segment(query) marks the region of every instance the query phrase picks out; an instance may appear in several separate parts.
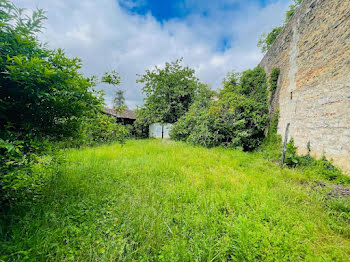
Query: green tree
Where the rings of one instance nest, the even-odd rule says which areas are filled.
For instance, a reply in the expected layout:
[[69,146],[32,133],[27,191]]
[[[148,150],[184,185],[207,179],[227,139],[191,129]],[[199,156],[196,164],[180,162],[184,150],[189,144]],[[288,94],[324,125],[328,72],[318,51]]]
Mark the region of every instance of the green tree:
[[179,59],[174,62],[166,63],[164,68],[155,67],[153,70],[147,70],[145,74],[136,82],[144,84],[142,90],[146,97],[144,105],[137,111],[138,119],[135,124],[139,126],[142,125],[142,129],[145,129],[145,125],[155,122],[170,123],[174,123],[187,112],[191,104],[193,103],[195,95],[201,85],[195,75],[195,71],[188,67],[183,67],[181,64],[183,59]]
[[113,101],[114,106],[118,108],[126,107],[125,102],[124,91],[119,89],[115,92],[115,95]]
[[102,83],[105,83],[113,86],[117,89],[114,96],[113,101],[113,105],[117,113],[121,113],[126,107],[125,102],[124,91],[119,88],[119,86],[121,82],[121,78],[119,74],[119,73],[114,70],[110,72],[105,72],[104,76],[102,78]]
[[112,85],[116,87],[121,83],[121,78],[118,72],[114,70],[110,72],[105,72],[101,79],[102,83],[106,83]]

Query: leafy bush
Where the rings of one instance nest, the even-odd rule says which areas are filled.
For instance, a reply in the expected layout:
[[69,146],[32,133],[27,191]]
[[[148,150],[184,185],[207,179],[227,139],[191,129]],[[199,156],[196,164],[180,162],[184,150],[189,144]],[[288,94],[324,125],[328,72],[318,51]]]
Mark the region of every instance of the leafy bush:
[[297,154],[297,148],[294,144],[294,140],[292,137],[288,143],[287,142],[286,149],[285,164],[290,167],[295,167],[299,164],[301,163],[301,159]]
[[243,72],[241,76],[234,74],[230,74],[223,82],[223,88],[218,95],[217,99],[213,99],[213,94],[202,97],[191,106],[189,112],[175,123],[170,135],[174,139],[187,141],[191,143],[198,144],[209,147],[218,145],[233,147],[240,147],[244,150],[252,150],[258,147],[261,143],[264,136],[264,131],[266,127],[268,115],[267,96],[267,84],[265,70],[259,66],[254,69]]
[[129,132],[126,127],[115,122],[115,118],[102,114],[97,114],[95,118],[90,118],[85,122],[86,126],[84,128],[85,133],[87,137],[86,137],[85,141],[91,145],[103,143],[116,141],[122,144],[125,142],[125,137],[127,137]]
[[307,173],[310,169],[314,173],[322,176],[326,179],[330,181],[336,180],[340,183],[343,183],[345,181],[350,182],[350,179],[344,175],[341,170],[333,165],[332,162],[328,161],[324,155],[321,159],[316,159],[310,155],[311,149],[308,143],[308,153],[305,155],[297,155],[297,148],[294,144],[294,140],[292,137],[291,140],[287,143],[285,163],[288,167],[304,169]]
[[[350,178],[342,173],[340,169],[331,164],[333,163],[327,160],[325,156],[320,159],[316,159],[311,156],[311,147],[310,143],[307,144],[308,152],[306,155],[297,155],[297,148],[294,143],[294,139],[291,138],[286,147],[285,165],[291,168],[295,168],[300,169],[311,176],[320,177],[320,176],[330,181],[336,182],[340,184],[346,183],[350,183]],[[277,110],[275,114],[271,117],[267,134],[259,150],[260,154],[262,154],[264,158],[279,164],[281,160],[282,152],[282,140],[281,136],[277,132],[278,123],[279,115],[279,110]]]
[[108,139],[122,141],[126,131],[102,114],[103,100],[103,93],[94,90],[96,79],[84,77],[79,71],[82,65],[80,59],[76,58],[70,59],[66,57],[63,50],[50,50],[40,43],[36,35],[41,29],[45,16],[42,10],[33,11],[32,16],[25,15],[22,9],[17,7],[7,0],[0,0],[0,7],[0,161],[0,199],[9,199],[12,192],[24,191],[29,192],[40,180],[33,177],[29,167],[37,160],[37,154],[44,154],[50,151],[53,144],[69,145],[96,142],[102,142]]
[[75,136],[82,126],[82,120],[102,110],[103,97],[101,92],[96,92],[93,88],[95,84],[94,78],[86,78],[78,71],[81,67],[81,62],[78,58],[68,59],[62,50],[48,50],[38,41],[35,35],[41,28],[41,22],[45,18],[41,10],[35,11],[30,19],[24,15],[22,11],[7,1],[1,1],[0,20],[1,24],[0,39],[3,46],[0,50],[0,104],[1,112],[0,117],[1,137],[14,133],[21,139],[29,136],[59,140],[64,137]]
[[279,110],[275,110],[277,111],[272,115],[270,120],[269,123],[266,136],[263,141],[262,145],[259,147],[259,151],[262,152],[263,156],[267,159],[279,163],[281,158],[282,150],[282,138],[277,132],[279,116]]
[[209,126],[208,121],[211,121],[210,115],[208,109],[212,102],[213,97],[215,94],[215,92],[210,90],[207,86],[202,86],[199,90],[195,98],[194,102],[191,106],[188,113],[179,119],[173,126],[170,132],[171,138],[177,140],[189,141],[193,143],[200,144],[206,146],[212,146],[215,142],[215,137],[209,137],[210,135],[208,130]]
[[58,163],[60,156],[58,152],[54,152],[52,143],[46,140],[45,141],[34,138],[24,141],[15,140],[13,141],[0,139],[0,186],[1,190],[0,197],[0,203],[3,208],[14,201],[28,197],[37,194],[40,189],[40,186],[43,185],[46,180],[42,173],[32,173],[32,166],[38,163],[42,163],[43,158],[41,155],[50,151],[50,167],[46,165],[48,169]]
[[141,138],[147,138],[149,135],[149,127],[152,122],[153,122],[151,116],[150,118],[151,115],[146,107],[142,107],[135,110],[135,114],[137,115],[137,118],[133,125],[134,127],[136,137]]
[[21,186],[20,183],[28,178],[27,173],[26,167],[28,166],[28,160],[21,150],[22,146],[22,141],[16,141],[11,144],[11,141],[0,139],[0,172],[2,176],[0,180],[0,187],[3,191],[3,194],[0,195],[0,204],[5,199],[10,198],[9,193],[7,189],[10,188],[15,190]]

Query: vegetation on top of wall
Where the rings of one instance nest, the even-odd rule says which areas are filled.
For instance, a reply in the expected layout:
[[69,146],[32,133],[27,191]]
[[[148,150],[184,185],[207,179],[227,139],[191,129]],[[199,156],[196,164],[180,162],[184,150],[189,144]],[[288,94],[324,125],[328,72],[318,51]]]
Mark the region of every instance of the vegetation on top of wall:
[[284,25],[273,28],[271,32],[262,34],[262,35],[257,44],[257,46],[261,48],[261,53],[266,53],[274,43],[278,36],[284,28],[285,26],[293,15],[295,11],[300,5],[302,1],[303,0],[293,0],[293,4],[290,5],[288,10],[286,12]]
[[170,134],[173,139],[187,141],[194,144],[199,144],[208,147],[219,146],[240,147],[244,150],[252,150],[257,148],[261,143],[264,137],[264,132],[266,128],[268,116],[267,91],[267,84],[266,75],[264,69],[259,66],[254,69],[245,71],[240,75],[235,73],[229,74],[223,82],[223,86],[218,95],[217,99],[212,99],[209,95],[202,99],[205,103],[194,103],[190,108],[189,112],[178,120],[175,124]]
[[259,40],[257,46],[261,48],[261,52],[264,53],[266,53],[270,48],[277,38],[278,36],[284,28],[284,26],[280,26],[273,28],[272,31],[267,34],[263,34]]
[[297,8],[299,7],[303,0],[293,0],[293,4],[289,5],[289,9],[286,11],[285,18],[285,23],[289,23],[288,22],[290,19],[294,14]]

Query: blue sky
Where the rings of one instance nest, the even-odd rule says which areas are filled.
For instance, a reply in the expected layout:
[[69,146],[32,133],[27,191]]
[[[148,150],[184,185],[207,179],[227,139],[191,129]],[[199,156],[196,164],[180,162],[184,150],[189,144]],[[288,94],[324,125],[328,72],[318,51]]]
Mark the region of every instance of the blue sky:
[[[105,71],[115,70],[120,73],[122,82],[120,87],[125,91],[127,105],[132,108],[142,104],[143,98],[140,85],[136,83],[138,76],[146,70],[183,57],[183,64],[195,69],[198,79],[215,89],[219,88],[223,79],[228,72],[234,71],[238,72],[256,66],[263,56],[256,44],[262,33],[270,31],[274,27],[280,25],[284,19],[284,14],[291,0],[137,0],[62,0],[58,1],[38,0],[13,0],[18,6],[33,9],[37,7],[44,9],[48,18],[45,24],[45,29],[39,38],[48,43],[50,48],[64,48],[68,56],[82,58],[83,64],[83,72],[88,76],[94,75],[101,76]],[[98,88],[105,89],[107,104],[111,101],[114,90],[99,83]]]
[[[246,0],[245,2],[239,1],[223,1],[219,1],[219,5],[212,3],[217,1],[213,1],[208,5],[206,2],[203,6],[203,1],[198,0],[196,3],[183,0],[146,0],[142,1],[136,0],[132,0],[128,1],[121,1],[121,6],[128,11],[140,15],[144,15],[150,12],[157,20],[157,21],[161,22],[176,18],[180,19],[185,17],[193,13],[199,13],[200,15],[207,16],[212,12],[211,8],[218,8],[225,10],[229,9],[233,10],[234,9],[238,10],[242,8],[242,6],[248,2],[255,2],[260,5],[261,8],[263,8],[267,5],[268,1],[264,0]],[[269,1],[270,3],[273,1]]]

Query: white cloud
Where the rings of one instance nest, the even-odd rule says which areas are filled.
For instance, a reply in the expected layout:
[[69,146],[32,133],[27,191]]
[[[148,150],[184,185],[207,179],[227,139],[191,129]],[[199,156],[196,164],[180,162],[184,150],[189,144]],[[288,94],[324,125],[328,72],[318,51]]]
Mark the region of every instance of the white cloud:
[[[190,15],[184,19],[174,19],[161,24],[149,14],[145,16],[134,15],[124,11],[118,4],[117,0],[62,0],[58,1],[46,0],[18,0],[14,2],[19,6],[30,8],[40,7],[47,11],[48,20],[41,38],[49,43],[50,48],[64,48],[69,56],[75,56],[83,59],[83,71],[88,75],[101,75],[105,71],[115,69],[121,74],[122,80],[121,86],[126,92],[126,101],[129,107],[133,108],[142,103],[142,97],[140,85],[136,84],[137,74],[142,74],[144,70],[184,56],[184,63],[195,69],[198,76],[202,82],[206,82],[217,89],[226,73],[233,70],[239,71],[256,66],[262,57],[256,43],[261,33],[269,30],[282,22],[285,10],[288,4],[288,0],[278,0],[262,9],[258,5],[251,3],[245,5],[238,11],[213,8],[209,16],[204,16],[197,14]],[[232,40],[230,47],[223,52],[216,50],[223,36]],[[106,91],[108,103],[114,90],[109,87]],[[131,0],[123,1],[127,4],[132,5],[140,2]],[[223,0],[227,3],[237,0]]]

